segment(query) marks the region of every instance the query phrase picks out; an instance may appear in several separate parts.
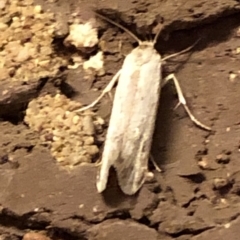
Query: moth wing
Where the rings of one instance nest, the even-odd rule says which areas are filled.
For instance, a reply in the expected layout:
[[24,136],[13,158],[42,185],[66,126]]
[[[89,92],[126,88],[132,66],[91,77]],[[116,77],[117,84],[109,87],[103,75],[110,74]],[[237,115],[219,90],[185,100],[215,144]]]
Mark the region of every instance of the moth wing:
[[119,157],[117,161],[114,161],[114,167],[116,168],[119,185],[124,193],[130,195],[134,194],[138,191],[145,181],[148,170],[148,161],[151,148],[152,138],[154,130],[160,94],[161,74],[160,56],[154,49],[150,48],[148,53],[145,50],[144,54],[150,55],[146,63],[143,55],[143,62],[138,70],[138,75],[135,71],[136,79],[132,80],[132,81],[136,80],[135,85],[135,89],[132,93],[132,104],[128,107],[131,109],[126,109],[123,115],[127,118],[123,137],[123,143]]
[[[159,73],[160,75],[160,57],[154,49],[150,48],[149,52],[136,48],[125,59],[119,81],[116,91],[106,139],[102,157],[102,162],[97,181],[97,186],[98,192],[102,192],[106,187],[110,167],[115,166],[120,187],[125,194],[131,195],[137,192],[144,182],[146,175],[151,144],[159,98],[160,88]],[[151,58],[145,56],[146,52]],[[144,53],[145,55],[141,58]]]
[[[125,110],[126,104],[126,100],[131,101],[131,94],[130,83],[127,81],[123,81],[123,75],[127,80],[130,77],[125,75],[120,74],[119,80],[117,88],[115,93],[113,105],[110,119],[106,137],[105,143],[102,155],[101,167],[97,177],[97,188],[98,192],[102,192],[105,190],[107,183],[109,174],[109,170],[119,158],[120,154],[122,150],[123,138],[127,122]],[[128,58],[126,56],[125,63]]]

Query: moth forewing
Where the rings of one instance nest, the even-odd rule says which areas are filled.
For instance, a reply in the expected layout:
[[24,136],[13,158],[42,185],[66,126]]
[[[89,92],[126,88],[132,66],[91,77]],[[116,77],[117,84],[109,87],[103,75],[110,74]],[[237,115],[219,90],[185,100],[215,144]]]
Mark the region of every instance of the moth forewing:
[[153,47],[153,43],[147,42],[142,42],[137,48],[133,49],[131,53],[125,58],[115,95],[104,148],[102,156],[102,163],[97,181],[97,188],[100,193],[106,188],[107,179],[110,167],[113,166],[116,170],[119,186],[125,194],[131,195],[137,192],[144,182],[148,168],[148,162],[158,105],[160,95],[161,77],[161,57]]

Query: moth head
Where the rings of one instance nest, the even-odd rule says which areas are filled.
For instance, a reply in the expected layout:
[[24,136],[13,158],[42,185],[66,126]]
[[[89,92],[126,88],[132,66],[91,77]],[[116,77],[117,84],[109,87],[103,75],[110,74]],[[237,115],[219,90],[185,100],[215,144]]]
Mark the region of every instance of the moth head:
[[138,44],[141,46],[155,47],[154,46],[155,42],[151,41],[143,41]]

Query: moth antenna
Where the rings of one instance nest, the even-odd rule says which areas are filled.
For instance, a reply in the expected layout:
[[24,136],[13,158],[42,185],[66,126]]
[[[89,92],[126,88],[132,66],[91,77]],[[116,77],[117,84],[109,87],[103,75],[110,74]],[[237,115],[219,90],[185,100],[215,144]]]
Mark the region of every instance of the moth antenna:
[[160,35],[162,28],[161,26],[159,30],[160,31],[158,31],[153,40],[153,44],[156,44],[157,40]]
[[197,43],[202,39],[199,38],[196,42],[187,48],[182,50],[182,51],[172,54],[166,57],[162,58],[162,61],[164,61],[171,58],[182,54],[189,51],[190,50],[195,46],[197,45]]
[[[179,5],[175,11],[173,12],[176,16],[177,9],[179,12],[180,7],[182,10],[183,6],[185,6],[188,2],[189,4],[189,1],[185,1],[184,3]],[[156,44],[158,38],[161,32],[162,28],[160,28],[160,29],[155,36],[154,39],[153,43]]]
[[134,34],[126,28],[121,25],[118,23],[100,14],[96,12],[94,13],[100,18],[116,26],[121,29],[127,33],[134,39],[138,42],[139,45],[143,42]]

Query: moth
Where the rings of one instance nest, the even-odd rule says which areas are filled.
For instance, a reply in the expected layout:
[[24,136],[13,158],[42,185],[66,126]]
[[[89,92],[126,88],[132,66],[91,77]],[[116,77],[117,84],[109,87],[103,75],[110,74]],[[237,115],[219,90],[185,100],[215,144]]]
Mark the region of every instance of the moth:
[[174,54],[162,59],[159,53],[155,50],[154,45],[156,44],[160,31],[156,35],[153,41],[141,41],[131,32],[119,24],[97,13],[98,17],[107,21],[122,29],[138,41],[139,46],[132,50],[126,57],[121,68],[103,91],[101,95],[91,104],[78,110],[83,111],[94,106],[105,94],[110,92],[110,91],[118,79],[118,83],[114,98],[112,110],[103,151],[100,169],[97,179],[97,189],[99,193],[103,192],[106,187],[108,179],[110,167],[114,167],[116,171],[118,182],[121,189],[126,195],[133,195],[139,190],[144,183],[148,174],[148,165],[158,106],[160,97],[161,89],[169,80],[173,80],[176,87],[180,105],[181,103],[193,122],[206,130],[211,129],[198,121],[191,112],[187,105],[178,81],[172,73],[163,80],[161,73],[162,61],[181,53]]

